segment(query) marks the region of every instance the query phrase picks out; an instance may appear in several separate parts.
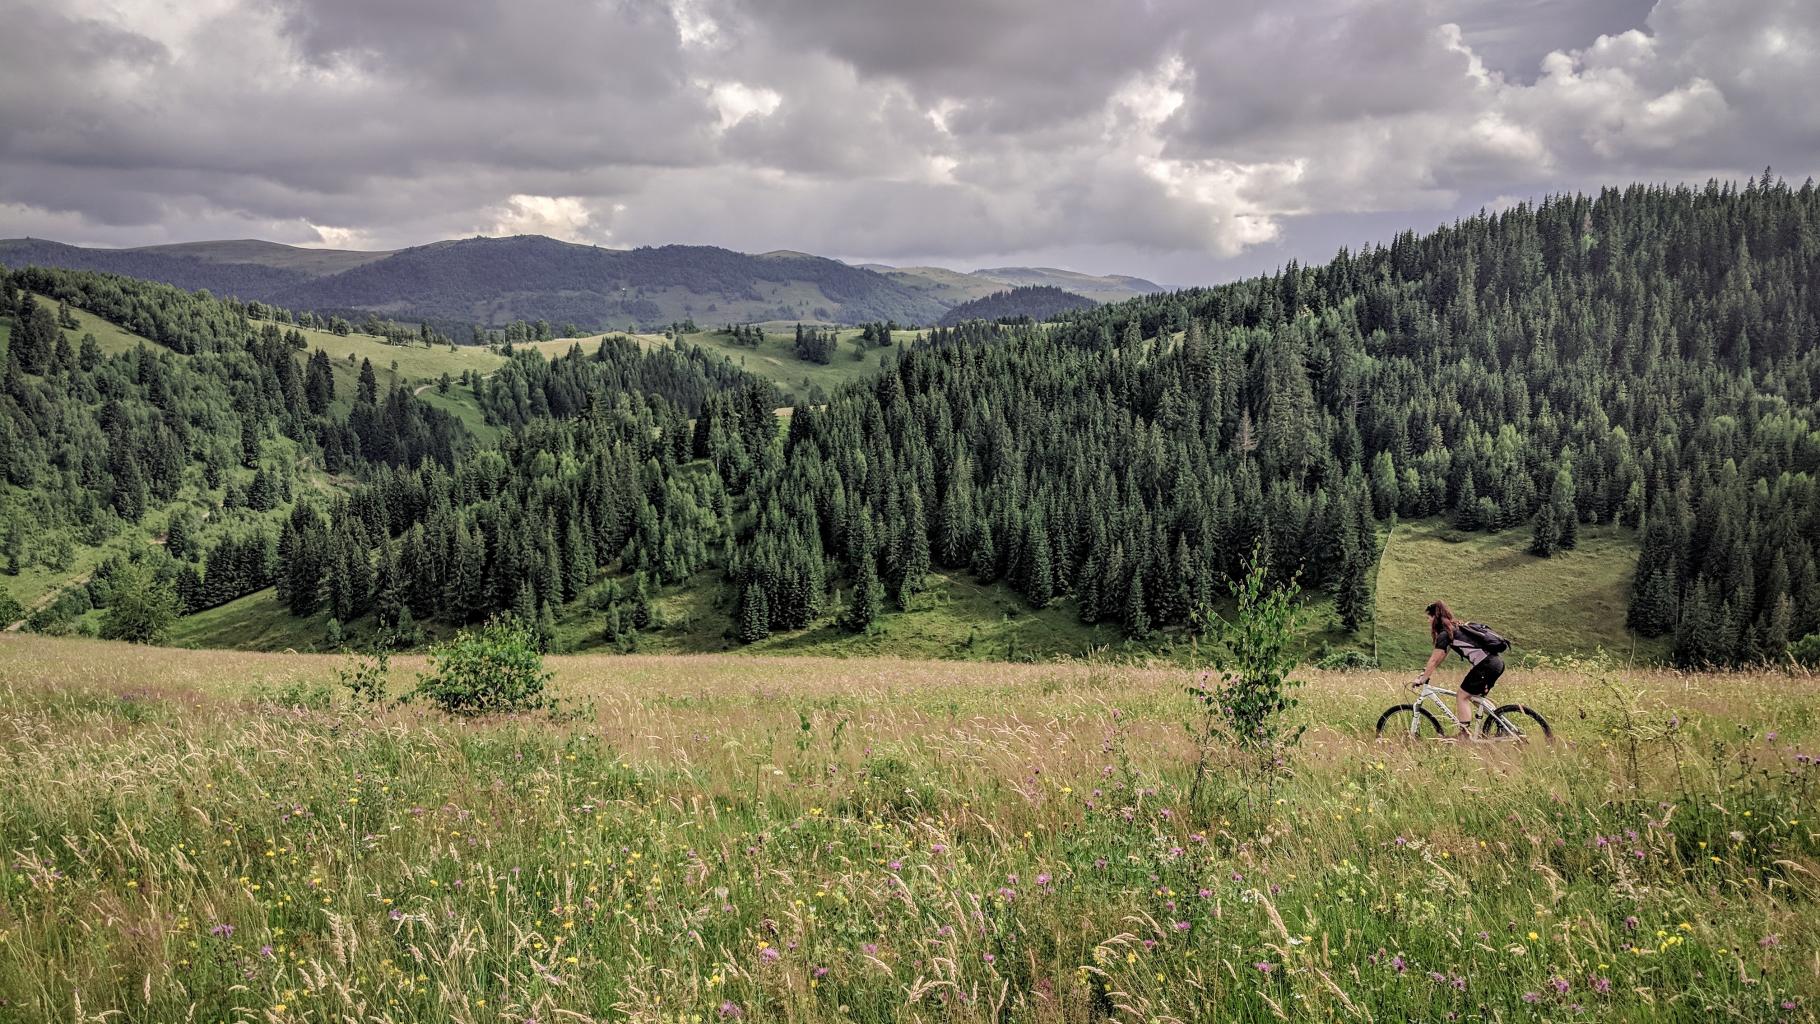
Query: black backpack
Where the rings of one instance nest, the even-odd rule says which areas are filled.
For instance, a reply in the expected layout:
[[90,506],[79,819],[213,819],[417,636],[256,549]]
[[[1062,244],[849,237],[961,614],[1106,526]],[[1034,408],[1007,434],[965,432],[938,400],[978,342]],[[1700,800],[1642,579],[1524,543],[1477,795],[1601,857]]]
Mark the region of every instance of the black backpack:
[[1510,642],[1486,625],[1474,622],[1462,622],[1455,626],[1458,638],[1473,646],[1485,651],[1489,654],[1501,654],[1510,648]]

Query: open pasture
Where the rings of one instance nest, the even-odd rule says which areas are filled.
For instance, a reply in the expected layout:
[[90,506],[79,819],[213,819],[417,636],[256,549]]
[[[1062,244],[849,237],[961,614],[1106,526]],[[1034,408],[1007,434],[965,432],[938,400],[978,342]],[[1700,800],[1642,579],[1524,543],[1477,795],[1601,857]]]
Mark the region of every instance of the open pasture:
[[[1811,1020],[1820,985],[1819,842],[1812,823],[1820,684],[1798,676],[1515,670],[1494,693],[1544,709],[1561,740],[1548,747],[1377,744],[1368,733],[1402,676],[1310,673],[1297,716],[1311,725],[1286,777],[1268,789],[1239,782],[1228,750],[1193,800],[1184,670],[1075,663],[1021,665],[737,657],[581,656],[550,659],[564,713],[455,722],[421,705],[359,709],[334,686],[338,657],[166,650],[8,634],[0,648],[0,1021],[588,1021]],[[394,661],[393,693],[404,692],[420,660]]]

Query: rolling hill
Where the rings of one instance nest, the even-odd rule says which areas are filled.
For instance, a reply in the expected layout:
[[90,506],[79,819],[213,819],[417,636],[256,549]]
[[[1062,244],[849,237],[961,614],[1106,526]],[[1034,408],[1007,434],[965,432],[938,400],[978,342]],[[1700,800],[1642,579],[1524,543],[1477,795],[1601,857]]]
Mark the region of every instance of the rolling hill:
[[1102,302],[1113,302],[1168,290],[1163,286],[1142,278],[1123,275],[1100,276],[1047,267],[1003,267],[975,270],[972,276],[1012,287],[1040,286],[1054,287]]
[[1091,299],[1050,286],[1024,286],[998,292],[957,305],[944,314],[941,322],[947,326],[973,320],[1041,322],[1065,312],[1091,308],[1097,304]]
[[1050,268],[1012,267],[966,272],[932,266],[895,267],[883,264],[862,264],[863,268],[880,273],[913,290],[950,305],[984,298],[1012,287],[1054,287],[1101,302],[1114,302],[1167,290],[1163,286],[1141,278],[1120,275],[1100,276]]
[[1143,279],[1095,276],[1038,268],[1010,268],[973,274],[928,267],[857,266],[788,249],[753,255],[710,246],[671,245],[620,250],[565,242],[541,236],[453,239],[390,252],[303,248],[256,240],[223,240],[121,249],[90,248],[31,238],[0,239],[0,265],[50,267],[111,272],[295,309],[362,317],[370,312],[404,321],[427,321],[454,335],[473,325],[498,326],[518,320],[576,324],[596,330],[649,328],[692,319],[704,325],[765,321],[855,324],[879,321],[921,326],[935,323],[952,307],[1014,286],[1053,284],[1101,302],[1161,290]]

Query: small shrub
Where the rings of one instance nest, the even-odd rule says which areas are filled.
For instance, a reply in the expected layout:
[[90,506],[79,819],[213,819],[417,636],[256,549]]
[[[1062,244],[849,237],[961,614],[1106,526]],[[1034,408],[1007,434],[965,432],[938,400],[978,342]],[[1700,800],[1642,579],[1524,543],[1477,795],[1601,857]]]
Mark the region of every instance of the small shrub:
[[355,655],[349,659],[349,663],[337,671],[337,679],[357,703],[374,704],[384,699],[387,681],[389,677],[389,653],[382,648],[372,656]]
[[333,705],[332,694],[328,687],[320,683],[308,683],[301,681],[292,681],[273,688],[261,687],[255,690],[253,697],[255,703],[263,706],[286,709],[327,710]]
[[1377,661],[1369,653],[1354,649],[1327,650],[1315,663],[1316,667],[1323,670],[1366,670],[1379,668]]
[[455,637],[432,648],[429,671],[419,676],[416,692],[447,713],[466,716],[537,709],[547,706],[544,691],[551,674],[545,670],[535,630],[514,618],[495,618],[477,631],[461,630]]
[[1208,674],[1186,690],[1201,708],[1201,722],[1195,732],[1199,753],[1190,798],[1193,803],[1210,766],[1214,746],[1223,740],[1249,761],[1248,768],[1267,788],[1287,767],[1290,749],[1298,743],[1306,726],[1288,724],[1288,714],[1299,704],[1291,692],[1304,684],[1289,677],[1298,662],[1294,649],[1299,612],[1296,600],[1300,589],[1293,580],[1280,584],[1271,582],[1267,565],[1259,552],[1254,551],[1244,577],[1229,583],[1238,608],[1234,619],[1202,615],[1211,635],[1217,679]]

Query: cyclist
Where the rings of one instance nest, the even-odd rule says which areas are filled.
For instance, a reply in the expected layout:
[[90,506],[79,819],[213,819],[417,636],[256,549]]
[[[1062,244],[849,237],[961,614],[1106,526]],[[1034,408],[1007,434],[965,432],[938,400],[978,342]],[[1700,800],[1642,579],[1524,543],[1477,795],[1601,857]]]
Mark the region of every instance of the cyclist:
[[1500,655],[1474,645],[1460,628],[1463,620],[1458,619],[1444,601],[1436,600],[1425,609],[1430,621],[1434,650],[1420,676],[1411,686],[1416,689],[1427,684],[1432,674],[1451,650],[1468,660],[1471,666],[1456,692],[1456,716],[1461,729],[1459,739],[1472,739],[1473,706],[1471,696],[1485,696],[1504,671],[1504,663]]

